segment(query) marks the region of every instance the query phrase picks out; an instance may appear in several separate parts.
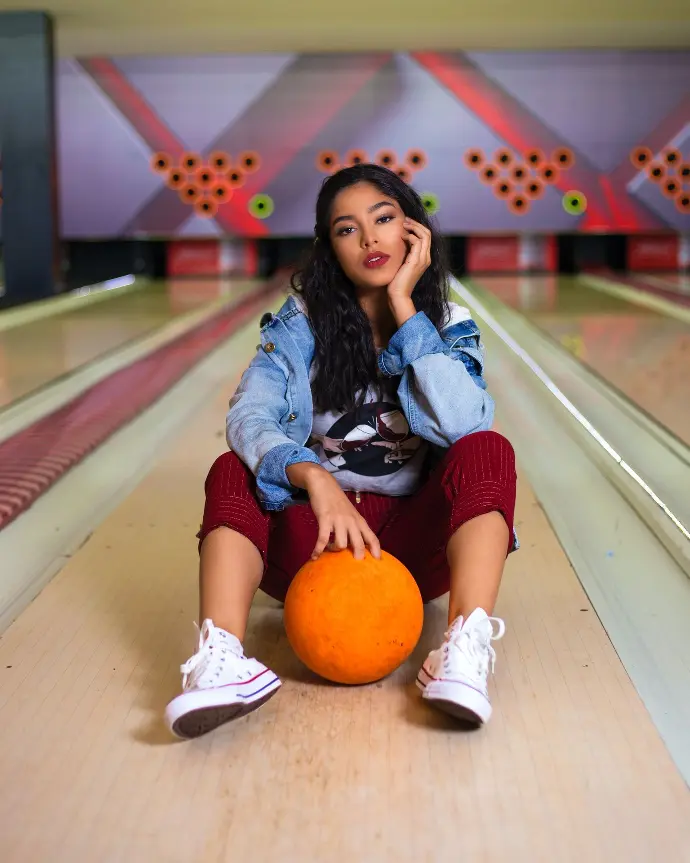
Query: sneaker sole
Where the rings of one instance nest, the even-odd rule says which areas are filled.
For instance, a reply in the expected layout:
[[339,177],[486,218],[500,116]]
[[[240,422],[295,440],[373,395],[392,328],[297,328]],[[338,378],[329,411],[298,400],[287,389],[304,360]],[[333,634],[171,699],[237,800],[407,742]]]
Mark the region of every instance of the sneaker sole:
[[424,699],[439,709],[455,718],[476,726],[484,725],[490,720],[492,709],[489,699],[472,686],[456,681],[435,680],[425,670],[421,668],[416,683],[421,692]]
[[281,682],[274,674],[270,681],[263,682],[261,688],[252,692],[243,692],[241,687],[235,687],[229,692],[230,687],[207,690],[197,690],[185,693],[179,696],[168,705],[165,716],[168,726],[173,734],[180,739],[194,739],[212,731],[224,724],[253,712],[267,702],[281,687]]

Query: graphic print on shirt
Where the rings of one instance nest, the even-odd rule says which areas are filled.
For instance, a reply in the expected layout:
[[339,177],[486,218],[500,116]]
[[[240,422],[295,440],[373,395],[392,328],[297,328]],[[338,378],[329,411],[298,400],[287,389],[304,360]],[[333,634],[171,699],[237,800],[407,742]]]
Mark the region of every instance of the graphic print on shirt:
[[317,438],[321,443],[328,463],[323,466],[333,472],[345,470],[358,475],[372,477],[389,475],[397,472],[415,455],[422,443],[421,438],[411,433],[406,417],[397,405],[384,402],[367,403],[339,418],[326,434]]

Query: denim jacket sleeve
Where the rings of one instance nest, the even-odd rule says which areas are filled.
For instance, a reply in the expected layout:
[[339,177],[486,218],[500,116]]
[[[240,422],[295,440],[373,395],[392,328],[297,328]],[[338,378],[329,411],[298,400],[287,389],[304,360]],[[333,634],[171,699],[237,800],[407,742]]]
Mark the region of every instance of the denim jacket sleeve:
[[379,366],[383,374],[392,377],[401,376],[398,393],[411,430],[416,434],[436,445],[447,448],[466,435],[491,428],[494,414],[494,401],[487,391],[483,376],[484,354],[478,327],[466,311],[453,305],[451,321],[440,333],[424,313],[419,313],[410,319],[395,333],[387,349],[379,355]]
[[287,467],[299,462],[319,463],[318,458],[313,451],[300,445],[286,434],[281,423],[287,417],[290,410],[286,396],[286,379],[284,373],[260,350],[243,375],[238,388],[231,400],[226,420],[226,434],[228,445],[248,467],[256,478],[258,495],[264,508],[268,510],[282,509],[295,492],[286,475]]

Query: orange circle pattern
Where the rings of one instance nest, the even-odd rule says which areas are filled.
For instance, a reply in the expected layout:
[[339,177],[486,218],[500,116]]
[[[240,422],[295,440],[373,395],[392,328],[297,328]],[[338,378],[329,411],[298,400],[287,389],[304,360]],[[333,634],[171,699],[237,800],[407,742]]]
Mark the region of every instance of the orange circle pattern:
[[547,163],[541,167],[540,174],[543,181],[548,184],[555,184],[559,178],[559,172],[555,165]]
[[166,174],[170,170],[171,160],[169,155],[162,152],[154,154],[151,159],[151,167],[154,172]]
[[245,151],[240,154],[238,158],[238,165],[245,174],[252,174],[258,171],[261,166],[261,159],[258,153],[254,151]]
[[409,150],[403,162],[399,162],[397,155],[393,150],[385,149],[379,151],[373,159],[363,150],[355,148],[346,152],[341,156],[336,150],[323,150],[318,153],[316,159],[316,168],[322,173],[331,175],[344,167],[351,167],[361,164],[373,163],[392,170],[408,183],[411,181],[413,172],[421,170],[428,164],[428,158],[422,150],[414,149]]
[[398,161],[395,152],[388,150],[382,150],[377,155],[375,160],[378,165],[392,169],[394,165],[396,165]]
[[316,163],[318,170],[324,173],[332,173],[339,169],[339,156],[337,152],[330,150],[323,150],[317,156]]
[[656,158],[650,147],[641,146],[634,149],[630,154],[631,163],[651,182],[657,185],[661,194],[668,199],[675,201],[676,208],[683,213],[690,213],[690,163],[688,156],[675,147],[665,147]]
[[660,183],[665,179],[667,173],[665,164],[654,162],[649,165],[648,172],[648,176],[653,182]]
[[201,191],[197,186],[190,184],[186,184],[179,188],[179,196],[182,201],[189,204],[195,203],[201,196]]
[[354,149],[347,152],[342,163],[347,167],[352,167],[360,164],[364,164],[368,162],[368,157],[365,151],[357,149]]
[[231,160],[230,156],[226,153],[217,151],[210,155],[209,162],[214,169],[220,172],[224,172],[229,168]]
[[491,164],[487,164],[482,169],[480,173],[480,178],[482,182],[488,185],[493,184],[499,175],[499,171],[496,165]]
[[230,187],[234,189],[241,188],[245,183],[245,176],[242,170],[233,167],[226,175],[226,179]]
[[422,170],[426,165],[428,160],[426,154],[420,150],[413,149],[407,152],[405,160],[407,166],[413,171]]
[[211,189],[211,196],[220,203],[226,202],[232,197],[233,191],[227,182],[217,182]]
[[211,187],[216,182],[216,177],[213,171],[206,167],[202,167],[198,168],[195,174],[195,179],[198,186],[204,189]]
[[639,169],[649,164],[653,158],[653,152],[647,147],[637,147],[631,152],[630,157],[633,166]]
[[529,173],[526,165],[521,164],[517,164],[511,171],[512,177],[515,182],[520,183],[527,179]]
[[573,152],[568,148],[558,148],[552,155],[552,159],[551,161],[561,169],[566,170],[572,167],[576,161]]
[[194,208],[197,214],[203,217],[210,218],[216,215],[218,210],[218,203],[214,198],[202,197],[197,200],[194,205]]
[[262,160],[258,152],[248,150],[240,153],[235,163],[228,153],[221,151],[213,151],[206,160],[194,152],[186,152],[179,154],[176,160],[170,154],[159,152],[152,155],[150,163],[151,170],[161,175],[169,189],[176,191],[181,201],[193,207],[199,216],[211,218],[217,214],[219,207],[231,200],[233,196],[233,189],[244,185],[246,176],[260,170]]
[[[150,162],[151,170],[161,175],[170,189],[175,191],[185,203],[194,205],[199,215],[214,216],[219,206],[231,199],[234,188],[244,185],[246,175],[259,171],[262,159],[257,152],[248,150],[240,154],[233,169],[233,160],[229,154],[219,151],[211,153],[206,163],[198,153],[182,152],[176,165],[170,154],[159,152],[152,154]],[[547,162],[542,151],[536,148],[523,154],[524,162],[515,164],[510,173],[510,181],[500,173],[515,163],[517,155],[507,148],[501,148],[494,155],[494,163],[487,163],[484,152],[475,148],[465,151],[464,158],[466,166],[477,173],[484,184],[491,185],[496,196],[505,199],[513,213],[523,213],[529,211],[529,201],[543,197],[544,186],[558,183],[561,170],[568,170],[576,161],[570,148],[559,148],[551,154],[551,160]],[[690,163],[677,148],[666,148],[656,162],[649,147],[641,146],[630,152],[630,160],[634,167],[645,172],[649,180],[658,184],[663,195],[675,201],[678,210],[684,213],[690,212],[690,193],[685,187],[690,185]],[[390,168],[409,184],[413,172],[425,168],[429,160],[422,150],[410,149],[403,163],[398,163],[396,153],[386,149],[377,153],[376,162]],[[316,164],[319,171],[330,174],[341,168],[341,161],[338,152],[326,150],[318,154]],[[345,155],[342,165],[366,164],[368,157],[363,150],[351,150]],[[209,206],[201,205],[208,200]]]
[[464,154],[464,161],[467,168],[475,172],[482,183],[491,187],[495,196],[505,201],[510,211],[516,215],[522,215],[529,212],[532,202],[544,196],[546,186],[555,184],[560,180],[561,174],[575,165],[575,157],[573,151],[566,147],[556,148],[548,161],[540,148],[533,148],[520,153],[505,147],[497,150],[493,155],[491,162],[487,162],[482,150],[475,148],[468,149]]
[[669,167],[674,167],[682,161],[682,155],[676,148],[671,148],[664,151],[663,156],[665,162]]
[[529,201],[524,195],[517,194],[510,200],[509,206],[512,212],[516,214],[522,215],[529,211],[530,205]]
[[513,160],[513,155],[510,150],[506,149],[499,149],[494,155],[494,162],[499,165],[506,167],[510,166]]
[[542,151],[538,149],[534,149],[527,153],[525,159],[532,167],[537,168],[543,164],[545,160],[544,155]]
[[541,180],[535,178],[527,183],[525,193],[530,199],[537,199],[542,197],[544,193],[544,185]]
[[682,191],[681,184],[676,179],[673,178],[666,180],[662,187],[662,194],[666,197],[673,199]]
[[187,176],[181,169],[172,169],[167,176],[167,184],[170,188],[175,190],[179,189],[187,183]]
[[485,159],[484,153],[480,150],[476,149],[470,149],[465,154],[465,162],[468,167],[473,170],[479,170],[484,165]]

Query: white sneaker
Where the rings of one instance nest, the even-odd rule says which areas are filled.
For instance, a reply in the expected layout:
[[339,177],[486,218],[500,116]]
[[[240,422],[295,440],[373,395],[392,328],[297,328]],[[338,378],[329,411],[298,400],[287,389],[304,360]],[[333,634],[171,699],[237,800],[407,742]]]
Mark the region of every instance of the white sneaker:
[[[442,710],[460,719],[480,725],[489,721],[492,711],[487,689],[488,669],[494,670],[495,653],[490,641],[501,639],[505,633],[505,625],[502,619],[489,617],[482,609],[477,609],[463,622],[462,616],[454,621],[446,635],[443,645],[430,653],[418,675],[417,683],[425,699]],[[494,633],[494,623],[498,629]]]
[[205,620],[200,630],[198,651],[181,668],[183,693],[175,698],[166,708],[165,719],[172,733],[181,738],[194,738],[204,734],[231,720],[251,712],[267,701],[281,687],[281,682],[275,674],[257,660],[246,658],[239,640],[227,632],[214,626],[211,620]]

